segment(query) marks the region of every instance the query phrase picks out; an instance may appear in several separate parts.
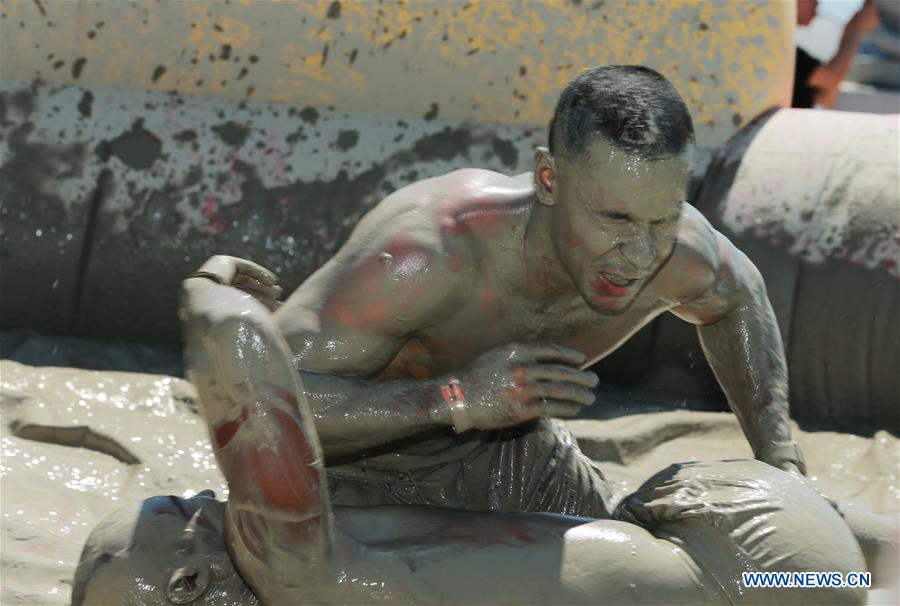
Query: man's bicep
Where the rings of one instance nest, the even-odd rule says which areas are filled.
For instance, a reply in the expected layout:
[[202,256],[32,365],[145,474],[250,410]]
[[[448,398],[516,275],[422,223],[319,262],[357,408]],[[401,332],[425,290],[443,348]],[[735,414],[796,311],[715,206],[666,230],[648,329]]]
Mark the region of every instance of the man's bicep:
[[296,303],[281,307],[275,315],[291,351],[295,367],[305,370],[367,377],[378,372],[401,350],[407,338],[391,330],[389,326],[363,326],[354,320],[364,315],[365,311],[357,311],[352,304],[338,304],[335,309],[327,305],[320,309],[312,309]]
[[399,351],[410,337],[447,314],[454,304],[460,276],[450,270],[440,249],[423,242],[406,242],[395,240],[348,254],[339,254],[302,285],[275,315],[299,366],[311,370],[336,372],[367,376],[383,368]]

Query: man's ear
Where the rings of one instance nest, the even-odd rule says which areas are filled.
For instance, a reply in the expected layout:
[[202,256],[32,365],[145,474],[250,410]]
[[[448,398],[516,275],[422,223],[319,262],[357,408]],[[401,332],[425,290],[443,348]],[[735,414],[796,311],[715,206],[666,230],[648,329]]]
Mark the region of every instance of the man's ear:
[[534,156],[533,186],[539,202],[545,206],[553,206],[555,202],[557,173],[554,159],[547,148],[543,147],[536,147]]

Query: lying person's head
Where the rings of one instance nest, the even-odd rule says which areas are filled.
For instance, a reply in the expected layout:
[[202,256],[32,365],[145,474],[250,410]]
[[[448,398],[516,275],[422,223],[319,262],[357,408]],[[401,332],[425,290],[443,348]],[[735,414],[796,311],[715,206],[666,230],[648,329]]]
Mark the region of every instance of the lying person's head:
[[681,206],[685,199],[690,175],[694,136],[692,120],[684,101],[669,81],[654,70],[638,66],[604,66],[586,70],[567,85],[559,99],[551,125],[548,149],[538,148],[535,159],[535,186],[540,202],[553,209],[549,214],[558,256],[584,298],[598,311],[616,313],[626,310],[648,279],[661,267],[673,249]]
[[72,605],[91,604],[256,604],[257,600],[233,566],[226,547],[223,531],[225,504],[216,500],[211,491],[204,491],[190,499],[171,496],[159,496],[125,507],[104,520],[91,534],[83,550],[75,576],[72,597]]

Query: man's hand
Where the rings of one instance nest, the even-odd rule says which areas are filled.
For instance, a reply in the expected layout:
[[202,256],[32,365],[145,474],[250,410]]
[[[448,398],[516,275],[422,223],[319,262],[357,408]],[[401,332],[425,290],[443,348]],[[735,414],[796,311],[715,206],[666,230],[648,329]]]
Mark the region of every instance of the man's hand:
[[848,23],[848,27],[857,27],[864,34],[871,32],[879,25],[879,15],[875,3],[871,0],[866,0],[860,9],[851,19]]
[[803,474],[797,466],[797,465],[792,462],[783,462],[778,466],[781,470],[793,475],[797,477],[803,477]]
[[280,304],[276,301],[282,293],[281,287],[277,285],[278,280],[273,272],[251,261],[235,257],[220,255],[215,255],[208,260],[190,277],[198,277],[207,278],[223,285],[233,286],[249,293],[265,305],[272,311]]
[[511,426],[542,416],[572,417],[579,413],[583,406],[592,404],[595,398],[591,390],[599,382],[596,374],[578,369],[585,359],[585,353],[563,346],[550,343],[514,343],[491,350],[479,357],[466,369],[441,386],[442,396],[450,411],[451,421],[457,434],[472,428],[493,429]]
[[804,476],[806,472],[805,459],[797,443],[792,440],[782,442],[770,442],[764,445],[756,454],[758,459],[781,470],[797,476]]

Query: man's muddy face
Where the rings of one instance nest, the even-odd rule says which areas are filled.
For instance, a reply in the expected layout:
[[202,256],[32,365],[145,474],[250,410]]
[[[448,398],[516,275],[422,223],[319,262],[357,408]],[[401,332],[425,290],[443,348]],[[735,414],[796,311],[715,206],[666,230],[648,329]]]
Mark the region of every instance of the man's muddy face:
[[590,306],[600,313],[619,314],[627,310],[645,285],[668,258],[674,247],[682,204],[685,199],[690,171],[689,152],[651,162],[610,146],[605,140],[599,139],[588,145],[585,153],[557,158],[554,192],[553,231],[558,254],[566,271]]

